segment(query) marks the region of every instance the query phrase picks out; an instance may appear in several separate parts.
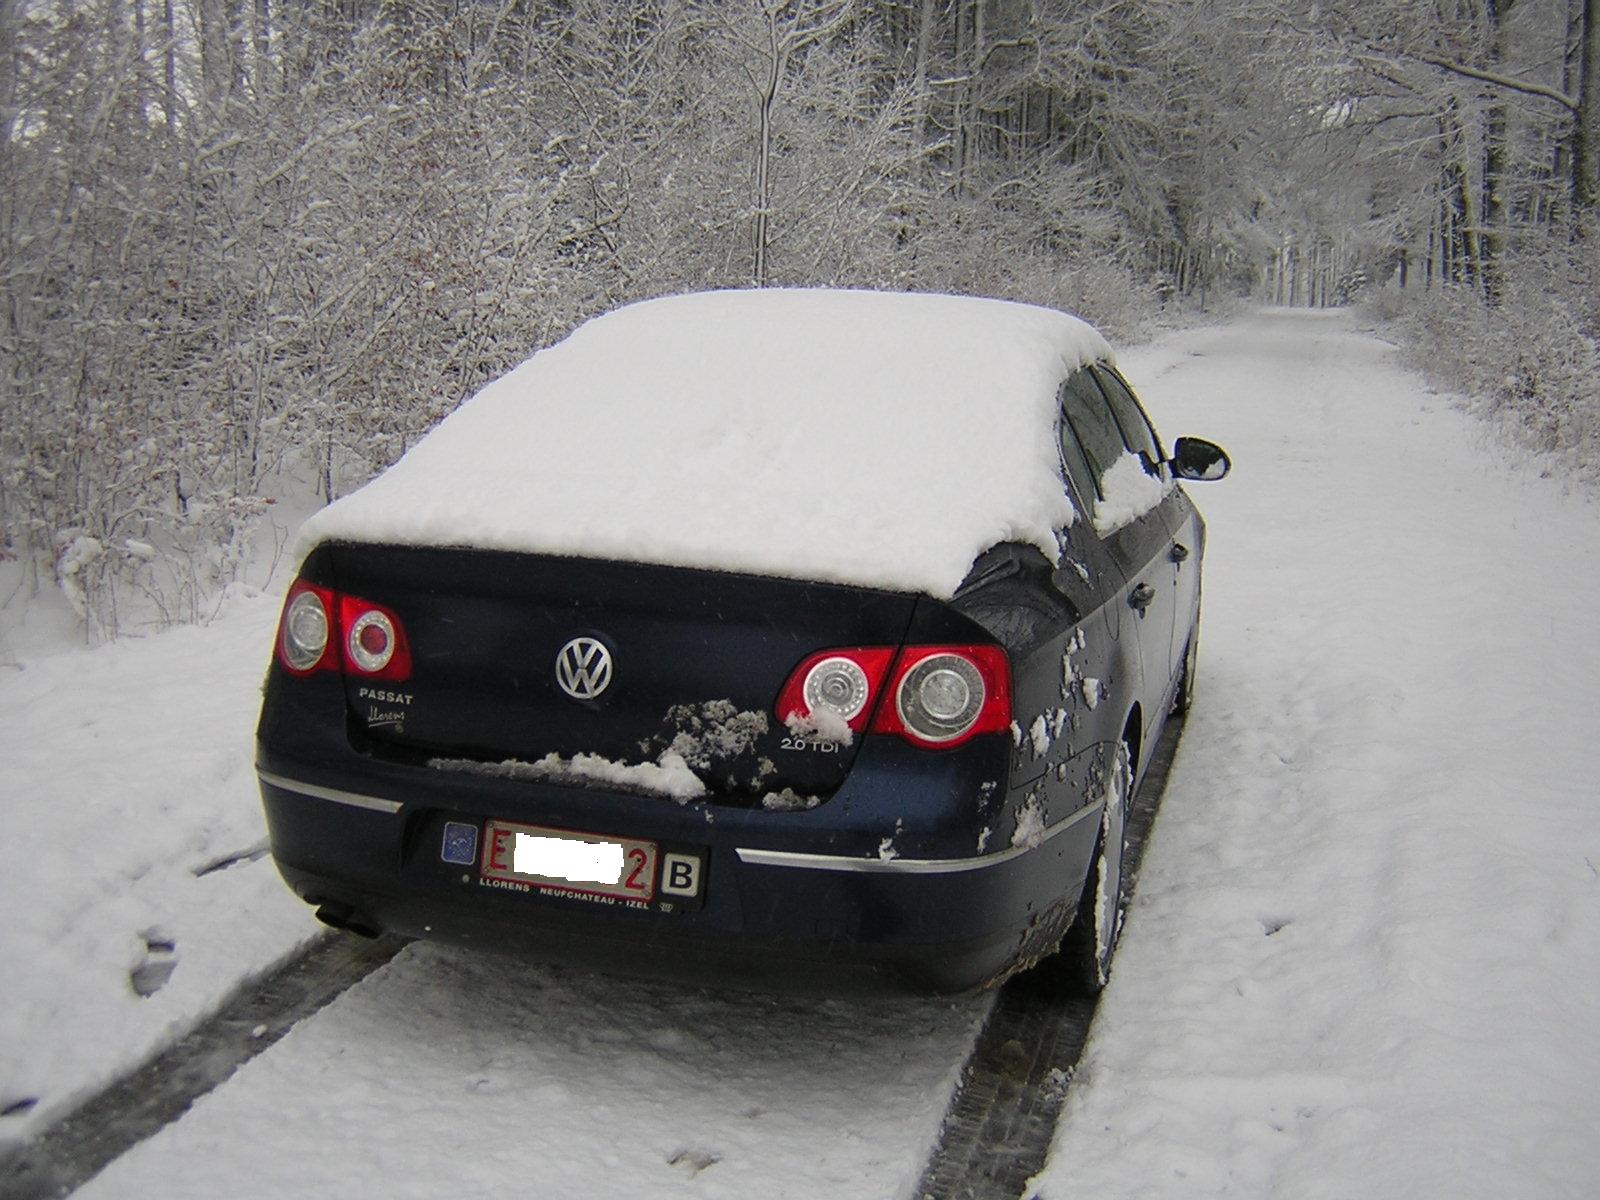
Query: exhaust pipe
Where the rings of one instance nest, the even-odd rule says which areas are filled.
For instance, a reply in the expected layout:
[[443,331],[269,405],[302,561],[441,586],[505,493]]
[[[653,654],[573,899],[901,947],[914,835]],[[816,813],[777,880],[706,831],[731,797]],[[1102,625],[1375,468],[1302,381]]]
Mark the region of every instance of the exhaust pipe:
[[343,930],[367,939],[377,939],[382,933],[382,929],[376,922],[347,904],[340,902],[328,902],[320,905],[315,911],[316,918],[323,923],[335,929]]

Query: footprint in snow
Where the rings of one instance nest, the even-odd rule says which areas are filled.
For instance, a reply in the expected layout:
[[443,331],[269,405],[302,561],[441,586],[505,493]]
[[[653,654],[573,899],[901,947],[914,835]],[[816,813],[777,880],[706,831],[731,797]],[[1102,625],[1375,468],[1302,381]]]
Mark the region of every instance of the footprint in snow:
[[711,1166],[721,1161],[720,1155],[703,1150],[683,1149],[674,1154],[668,1161],[668,1165],[681,1169],[691,1176],[695,1176]]
[[177,965],[176,941],[154,929],[146,931],[140,935],[145,943],[145,953],[141,960],[130,972],[130,983],[134,992],[142,998],[152,996],[169,981]]
[[252,845],[216,856],[191,868],[191,874],[198,878],[237,866],[252,864],[269,854],[270,845],[267,839],[262,839]]
[[663,1028],[648,1032],[643,1039],[648,1046],[659,1054],[670,1055],[684,1052],[694,1047],[694,1039],[683,1030],[671,1028]]

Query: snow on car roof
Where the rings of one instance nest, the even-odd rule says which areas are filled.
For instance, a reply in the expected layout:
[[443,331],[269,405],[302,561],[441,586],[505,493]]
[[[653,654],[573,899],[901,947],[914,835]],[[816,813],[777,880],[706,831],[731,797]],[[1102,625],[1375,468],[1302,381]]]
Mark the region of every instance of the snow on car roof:
[[302,529],[300,549],[328,540],[472,547],[678,565],[952,595],[979,553],[1000,542],[1032,543],[1056,560],[1055,531],[1075,519],[1061,482],[1054,434],[1059,383],[1077,365],[1111,358],[1105,339],[1081,320],[1049,309],[996,300],[926,294],[770,289],[682,295],[637,303],[592,320],[476,394],[373,482],[313,516]]

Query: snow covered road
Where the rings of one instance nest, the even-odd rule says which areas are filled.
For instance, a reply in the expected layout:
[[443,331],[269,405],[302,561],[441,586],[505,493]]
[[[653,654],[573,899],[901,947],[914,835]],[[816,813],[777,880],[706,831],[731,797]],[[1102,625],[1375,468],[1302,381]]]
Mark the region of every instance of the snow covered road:
[[[1184,732],[1121,951],[1038,1191],[1047,1197],[1593,1197],[1600,1169],[1600,826],[1600,640],[1591,598],[1600,592],[1600,510],[1493,450],[1482,427],[1427,393],[1345,315],[1272,312],[1166,339],[1123,360],[1165,435],[1213,436],[1235,456],[1229,480],[1190,489],[1210,522],[1199,699]],[[987,1000],[861,1003],[710,995],[414,946],[249,1064],[184,1118],[116,1162],[78,1194],[87,1197],[444,1196],[482,1189],[551,1197],[910,1197]],[[248,771],[249,729],[273,605],[240,599],[211,627],[0,668],[4,1002],[0,1007],[0,1107],[42,1098],[0,1120],[0,1140],[18,1137],[191,1021],[236,977],[290,951],[313,927],[260,861],[196,878],[194,867],[261,837]],[[170,982],[144,1000],[127,987],[153,932],[178,943]],[[97,837],[69,855],[56,833],[63,813],[92,816]]]
[[898,1195],[920,1172],[958,1070],[988,1001],[854,1004],[711,995],[663,985],[636,985],[421,945],[412,947],[201,1101],[187,1118],[142,1144],[77,1193],[81,1198],[368,1196],[423,1199],[490,1192],[535,1197],[876,1197]]

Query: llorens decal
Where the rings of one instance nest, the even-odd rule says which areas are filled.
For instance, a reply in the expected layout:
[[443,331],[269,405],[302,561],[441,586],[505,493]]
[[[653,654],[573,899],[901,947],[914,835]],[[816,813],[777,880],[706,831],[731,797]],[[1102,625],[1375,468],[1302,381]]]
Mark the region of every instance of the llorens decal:
[[[407,714],[406,707],[413,701],[413,693],[362,686],[357,691],[358,698],[366,703],[364,718],[369,728],[392,726],[396,732],[403,732],[403,724]],[[380,706],[400,706],[386,708]]]

